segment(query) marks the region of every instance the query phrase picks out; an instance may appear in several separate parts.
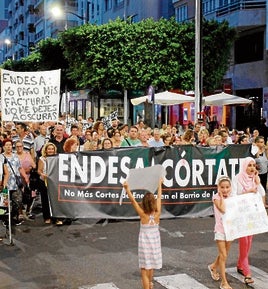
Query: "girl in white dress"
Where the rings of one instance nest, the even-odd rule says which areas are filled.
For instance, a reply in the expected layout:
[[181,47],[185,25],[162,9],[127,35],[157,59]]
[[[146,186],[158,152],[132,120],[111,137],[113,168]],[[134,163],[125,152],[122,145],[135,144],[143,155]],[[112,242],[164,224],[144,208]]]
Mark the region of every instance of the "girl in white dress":
[[162,256],[160,234],[159,230],[159,226],[161,210],[161,206],[162,184],[163,180],[162,179],[159,181],[157,197],[156,199],[153,193],[146,193],[143,198],[141,205],[137,203],[130,190],[127,182],[124,183],[124,187],[134,208],[140,217],[140,223],[139,242],[138,247],[139,263],[139,267],[141,270],[141,274],[143,289],[153,289],[153,275],[154,269],[160,269],[162,266]]

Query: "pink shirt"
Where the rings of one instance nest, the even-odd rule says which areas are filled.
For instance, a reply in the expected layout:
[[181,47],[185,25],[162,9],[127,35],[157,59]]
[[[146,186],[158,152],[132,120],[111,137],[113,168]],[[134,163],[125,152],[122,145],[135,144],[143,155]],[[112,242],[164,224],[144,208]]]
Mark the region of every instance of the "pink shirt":
[[222,214],[217,208],[214,202],[214,200],[220,200],[220,197],[218,193],[216,193],[212,198],[214,211],[215,223],[214,232],[220,233],[224,234],[225,233],[224,230],[222,219]]

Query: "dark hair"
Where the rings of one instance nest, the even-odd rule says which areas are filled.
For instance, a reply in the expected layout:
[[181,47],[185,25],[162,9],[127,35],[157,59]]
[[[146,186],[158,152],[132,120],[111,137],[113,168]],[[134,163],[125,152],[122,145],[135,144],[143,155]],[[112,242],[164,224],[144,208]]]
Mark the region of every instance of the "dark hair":
[[104,138],[102,141],[102,149],[104,149],[104,143],[105,141],[109,141],[111,145],[111,149],[113,147],[113,143],[111,139],[109,138]]
[[78,129],[78,125],[74,124],[72,124],[70,130],[72,130],[74,128]]
[[25,132],[27,129],[27,125],[26,124],[22,122],[18,122],[17,124],[16,122],[16,125],[20,125],[22,129],[23,128]]
[[130,128],[130,130],[134,128],[134,130],[135,128],[138,133],[138,128],[134,125],[133,124]]
[[107,134],[110,139],[113,135],[115,130],[115,129],[111,127],[107,130]]
[[240,143],[242,142],[247,138],[249,137],[247,135],[243,135],[239,137],[238,140],[238,144],[242,144]]

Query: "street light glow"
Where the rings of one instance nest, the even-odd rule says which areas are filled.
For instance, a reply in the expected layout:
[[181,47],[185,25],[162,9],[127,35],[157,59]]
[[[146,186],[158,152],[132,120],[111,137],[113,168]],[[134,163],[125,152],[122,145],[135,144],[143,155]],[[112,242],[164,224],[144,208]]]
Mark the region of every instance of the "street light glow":
[[5,39],[5,41],[4,41],[6,45],[11,45],[11,40],[9,39]]
[[54,17],[59,17],[63,15],[63,13],[62,9],[59,8],[61,7],[55,6],[51,9],[51,13],[52,13]]

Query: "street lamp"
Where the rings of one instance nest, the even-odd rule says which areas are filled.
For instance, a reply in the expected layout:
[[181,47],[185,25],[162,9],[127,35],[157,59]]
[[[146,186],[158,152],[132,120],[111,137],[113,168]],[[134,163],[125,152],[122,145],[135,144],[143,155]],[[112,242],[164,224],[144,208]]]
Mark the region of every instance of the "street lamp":
[[20,43],[16,41],[12,41],[9,39],[5,39],[5,44],[9,46],[9,45],[13,44],[20,45],[23,47],[28,48],[28,46],[24,44]]
[[[26,54],[27,56],[29,52],[28,47],[28,46],[22,43],[20,43],[17,41],[12,41],[9,39],[5,39],[5,41],[4,41],[7,46],[11,46],[11,44],[19,45],[26,49],[23,49],[24,52],[26,50]],[[12,60],[15,60],[15,55],[13,54],[12,56]]]
[[[87,17],[82,16],[72,11],[70,11],[67,9],[67,5],[65,1],[65,5],[64,9],[62,9],[58,6],[56,6],[52,7],[51,12],[54,17],[57,18],[61,17],[64,14],[70,14],[75,16],[80,19],[84,21],[85,25],[86,23],[87,25],[88,21]],[[65,30],[69,29],[68,28],[68,20],[66,16],[65,21]],[[88,10],[88,7],[87,8]]]

